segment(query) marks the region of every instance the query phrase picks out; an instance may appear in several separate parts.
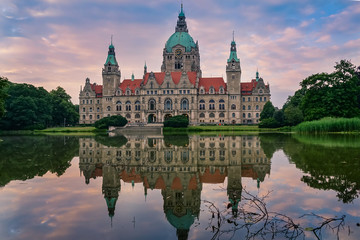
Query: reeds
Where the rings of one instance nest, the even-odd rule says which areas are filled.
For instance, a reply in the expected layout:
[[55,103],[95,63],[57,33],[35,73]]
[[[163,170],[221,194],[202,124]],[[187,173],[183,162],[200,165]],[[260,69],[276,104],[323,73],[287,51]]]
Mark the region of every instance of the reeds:
[[295,132],[306,133],[316,133],[337,132],[359,132],[360,130],[360,118],[331,118],[327,117],[329,118],[324,118],[319,120],[301,123],[295,127],[294,128]]

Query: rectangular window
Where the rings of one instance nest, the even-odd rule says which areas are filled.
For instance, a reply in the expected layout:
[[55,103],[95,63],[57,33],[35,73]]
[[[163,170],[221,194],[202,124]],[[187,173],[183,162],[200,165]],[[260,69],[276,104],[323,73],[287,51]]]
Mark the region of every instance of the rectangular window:
[[163,90],[163,94],[166,94],[166,92],[167,91]]
[[264,97],[264,101],[266,101],[266,97]]
[[182,94],[182,90],[179,90],[180,94]]
[[167,90],[167,94],[169,94],[169,90]]
[[85,108],[83,108],[83,112],[85,112]]
[[260,103],[262,101],[262,97],[260,97]]
[[171,94],[173,94],[173,90],[171,90]]
[[155,91],[155,94],[157,94],[157,91]]
[[149,95],[149,91],[147,91],[148,96]]
[[190,90],[187,90],[187,93],[190,94]]

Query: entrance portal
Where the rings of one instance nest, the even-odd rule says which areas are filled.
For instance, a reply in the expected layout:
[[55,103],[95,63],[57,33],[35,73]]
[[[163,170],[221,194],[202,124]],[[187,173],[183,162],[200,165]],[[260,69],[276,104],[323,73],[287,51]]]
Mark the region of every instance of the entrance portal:
[[155,114],[150,114],[148,117],[148,123],[152,123],[156,122],[156,118]]

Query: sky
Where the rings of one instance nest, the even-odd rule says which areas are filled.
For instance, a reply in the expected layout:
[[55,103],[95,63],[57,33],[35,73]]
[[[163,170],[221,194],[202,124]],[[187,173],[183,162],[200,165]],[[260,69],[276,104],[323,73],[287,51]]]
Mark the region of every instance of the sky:
[[[155,1],[137,0],[0,0],[0,76],[7,77],[11,82],[32,84],[36,86],[42,86],[49,91],[61,85],[71,96],[74,103],[78,103],[80,87],[88,76],[93,83],[102,84],[101,70],[105,62],[112,34],[117,58],[121,72],[121,80],[131,78],[132,73],[138,78],[142,78],[145,60],[149,71],[159,72],[161,67],[163,49],[167,40],[175,30],[177,18],[180,11],[180,0],[159,0]],[[313,74],[323,72],[332,72],[336,63],[343,59],[351,60],[356,66],[360,66],[360,1],[342,0],[200,0],[194,1],[183,0],[185,14],[190,35],[199,42],[202,72],[204,77],[226,76],[225,66],[229,54],[233,31],[242,68],[242,83],[254,79],[257,68],[265,82],[270,84],[272,103],[281,108],[289,95],[293,95],[302,80]]]

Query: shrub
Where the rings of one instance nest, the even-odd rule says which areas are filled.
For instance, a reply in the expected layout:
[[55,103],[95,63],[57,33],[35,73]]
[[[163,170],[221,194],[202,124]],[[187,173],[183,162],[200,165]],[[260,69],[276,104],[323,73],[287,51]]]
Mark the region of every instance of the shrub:
[[263,119],[259,124],[259,128],[276,128],[280,126],[280,123],[279,122],[274,119],[276,118],[266,118],[268,119]]
[[110,126],[112,126],[121,127],[126,125],[128,121],[127,120],[127,119],[119,115],[114,115],[116,116],[106,117],[101,119],[95,122],[95,127],[98,129],[106,129]]
[[189,121],[187,117],[182,115],[177,115],[179,116],[175,116],[168,119],[164,122],[164,127],[184,128],[185,128],[189,125]]

